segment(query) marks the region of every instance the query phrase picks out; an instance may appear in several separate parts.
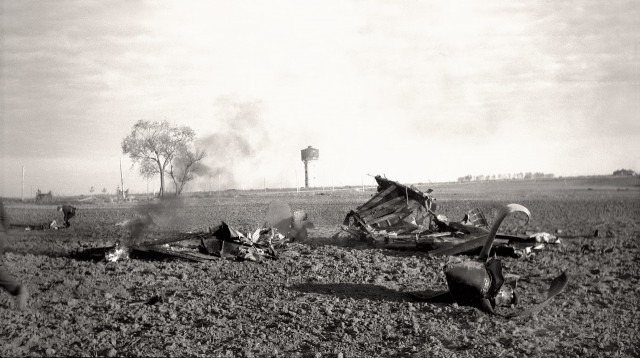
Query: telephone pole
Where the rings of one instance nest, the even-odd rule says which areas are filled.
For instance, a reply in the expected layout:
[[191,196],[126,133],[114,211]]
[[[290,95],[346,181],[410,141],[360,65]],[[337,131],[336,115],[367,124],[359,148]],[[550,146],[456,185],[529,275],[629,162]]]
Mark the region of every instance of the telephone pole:
[[25,170],[23,165],[22,167],[22,182],[21,197],[21,201],[24,202],[24,176]]
[[121,196],[124,201],[125,198],[124,189],[123,176],[122,172],[122,168],[121,157],[120,160],[120,167],[121,185]]

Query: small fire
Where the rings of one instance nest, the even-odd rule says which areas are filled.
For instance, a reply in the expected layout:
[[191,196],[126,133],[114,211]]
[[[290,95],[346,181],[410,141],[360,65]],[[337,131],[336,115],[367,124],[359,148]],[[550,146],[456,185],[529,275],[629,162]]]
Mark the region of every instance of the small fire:
[[121,260],[127,260],[129,257],[129,249],[126,247],[116,244],[116,245],[113,250],[106,254],[105,258],[107,262],[115,262]]

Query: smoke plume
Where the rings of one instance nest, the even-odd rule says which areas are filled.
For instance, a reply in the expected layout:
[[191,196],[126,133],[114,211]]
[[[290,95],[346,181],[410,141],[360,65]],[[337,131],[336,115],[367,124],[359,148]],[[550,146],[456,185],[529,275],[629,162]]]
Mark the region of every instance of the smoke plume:
[[173,231],[178,223],[177,213],[183,204],[179,198],[175,197],[165,197],[157,201],[139,204],[136,209],[137,213],[137,217],[127,222],[125,226],[129,229],[130,233],[128,237],[124,240],[123,244],[128,247],[143,244],[145,243],[145,233],[150,232],[152,227],[163,231]]
[[244,162],[256,156],[259,148],[269,142],[267,134],[263,127],[260,116],[262,110],[260,101],[252,101],[242,100],[232,97],[220,97],[213,102],[216,108],[214,120],[219,130],[215,133],[203,138],[198,141],[198,146],[206,150],[208,155],[204,162],[211,168],[209,178],[201,178],[199,185],[201,189],[211,188],[211,181],[217,182],[219,175],[222,179],[224,188],[236,187],[236,177],[239,173],[237,164]]

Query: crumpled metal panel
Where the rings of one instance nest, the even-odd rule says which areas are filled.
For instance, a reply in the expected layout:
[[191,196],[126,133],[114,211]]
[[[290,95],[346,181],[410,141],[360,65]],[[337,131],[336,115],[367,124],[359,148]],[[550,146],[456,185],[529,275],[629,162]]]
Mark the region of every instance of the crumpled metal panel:
[[[451,221],[444,216],[436,213],[437,205],[431,189],[423,192],[413,187],[409,187],[388,179],[378,176],[374,177],[378,183],[378,191],[372,198],[347,214],[341,228],[350,236],[361,239],[380,247],[394,249],[409,249],[427,251],[434,256],[463,254],[478,254],[489,236],[489,223],[480,209],[476,208],[469,210],[461,221]],[[560,243],[543,235],[538,235],[537,239],[517,236],[496,234],[492,253],[513,257],[529,257],[546,246],[540,244],[541,240],[545,244]]]

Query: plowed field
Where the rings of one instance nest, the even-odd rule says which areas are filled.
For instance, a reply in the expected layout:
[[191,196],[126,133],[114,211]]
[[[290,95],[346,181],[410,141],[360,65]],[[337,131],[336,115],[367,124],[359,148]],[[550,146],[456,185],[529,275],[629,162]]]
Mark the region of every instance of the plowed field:
[[[433,185],[441,214],[458,221],[468,209],[479,207],[490,222],[502,204],[519,203],[529,208],[533,217],[525,228],[506,221],[504,228],[508,233],[544,232],[583,236],[564,240],[560,247],[548,248],[529,259],[503,258],[506,273],[520,275],[518,308],[500,308],[503,313],[516,311],[544,299],[550,280],[565,269],[569,275],[569,287],[533,318],[513,320],[488,315],[473,308],[413,301],[406,293],[426,293],[446,289],[442,268],[450,258],[430,258],[423,252],[379,249],[346,238],[332,239],[347,212],[365,202],[374,191],[335,191],[299,194],[289,193],[228,192],[208,197],[188,197],[164,216],[155,232],[202,230],[224,221],[245,233],[260,226],[270,202],[278,200],[307,211],[314,226],[307,242],[293,244],[276,260],[252,262],[217,259],[202,264],[176,260],[133,259],[113,263],[97,262],[74,255],[84,249],[111,245],[128,234],[115,223],[135,217],[139,203],[78,204],[78,214],[69,229],[54,231],[10,230],[2,261],[11,274],[28,286],[31,296],[28,310],[14,311],[12,297],[0,292],[0,356],[177,356],[378,357],[401,356],[432,357],[533,357],[566,356],[637,357],[640,325],[640,193],[637,180],[597,179]],[[55,206],[5,202],[12,223],[39,224],[62,217]],[[145,304],[154,297],[161,299],[154,304]],[[600,237],[588,237],[598,228]]]

